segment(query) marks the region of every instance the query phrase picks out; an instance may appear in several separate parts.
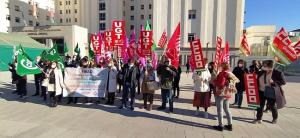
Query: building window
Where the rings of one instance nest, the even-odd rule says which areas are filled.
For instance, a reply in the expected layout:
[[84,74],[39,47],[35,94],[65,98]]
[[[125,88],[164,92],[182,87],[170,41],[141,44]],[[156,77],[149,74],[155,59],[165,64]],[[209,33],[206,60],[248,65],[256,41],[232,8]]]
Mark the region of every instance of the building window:
[[100,23],[99,26],[99,30],[106,30],[106,26],[105,23]]
[[63,23],[63,19],[60,19],[60,23]]
[[134,30],[134,25],[131,25],[130,28],[132,30]]
[[105,3],[100,3],[99,6],[99,10],[101,11],[105,10]]
[[15,22],[20,23],[20,18],[19,17],[15,17]]
[[6,18],[6,20],[10,20],[10,15],[7,15]]
[[77,22],[77,18],[75,18],[74,21]]
[[152,9],[152,4],[149,4],[149,9]]
[[68,5],[68,1],[66,1],[66,5]]
[[68,23],[68,18],[66,18],[66,23]]
[[106,16],[105,13],[100,13],[99,16],[100,21],[101,20],[105,20]]
[[196,19],[196,10],[189,10],[188,15],[188,19]]
[[69,14],[71,14],[71,10],[69,8]]
[[33,11],[32,10],[28,10],[28,15],[33,15]]
[[69,18],[69,22],[71,23],[71,18]]
[[144,10],[144,5],[141,5],[141,10]]
[[134,15],[130,16],[130,20],[134,20],[134,16],[132,16]]
[[46,20],[49,21],[50,19],[50,17],[48,16],[46,16]]
[[134,6],[132,6],[130,8],[132,12],[134,10]]
[[144,20],[144,15],[141,15],[141,20]]
[[77,13],[77,9],[76,10],[75,8],[74,13]]
[[150,13],[148,17],[150,19],[152,19],[152,15]]
[[40,23],[38,22],[36,22],[36,26],[40,26]]
[[75,0],[74,4],[77,4],[77,0]]
[[62,1],[60,1],[59,4],[62,5]]
[[195,39],[195,33],[188,33],[188,42],[196,40]]
[[68,10],[66,10],[66,14],[68,14]]
[[68,4],[71,5],[71,3],[72,2],[68,1]]
[[19,6],[15,6],[15,11],[20,11],[20,7]]
[[31,20],[29,20],[29,26],[33,26],[33,21]]

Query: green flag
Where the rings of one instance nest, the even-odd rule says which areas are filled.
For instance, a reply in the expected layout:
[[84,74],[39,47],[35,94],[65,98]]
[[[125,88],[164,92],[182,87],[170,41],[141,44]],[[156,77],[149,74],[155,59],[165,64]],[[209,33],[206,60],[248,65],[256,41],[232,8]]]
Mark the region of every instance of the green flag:
[[64,70],[65,67],[63,58],[61,56],[57,61],[58,65],[61,70]]
[[75,48],[74,51],[75,53],[80,54],[80,49],[78,43],[77,43]]
[[68,53],[69,51],[68,47],[65,41],[64,46],[64,53]]
[[57,50],[57,45],[55,44],[47,53],[46,59],[50,61],[57,61],[61,58],[60,57]]
[[46,50],[43,50],[43,51],[40,55],[42,61],[47,60],[47,54],[48,54]]
[[[145,27],[146,25],[145,29],[146,31],[150,31],[151,29],[150,24],[148,19],[146,22],[146,23]],[[157,48],[156,44],[153,39],[152,37],[153,44],[151,48],[151,51],[155,51]]]
[[92,58],[90,59],[94,58],[95,55],[93,49],[92,51],[90,40],[89,41],[89,58]]
[[17,64],[16,71],[18,75],[23,76],[29,74],[37,74],[41,73],[41,71],[39,67],[37,66],[36,65],[29,57],[25,52],[21,46],[20,45],[20,49],[18,51]]

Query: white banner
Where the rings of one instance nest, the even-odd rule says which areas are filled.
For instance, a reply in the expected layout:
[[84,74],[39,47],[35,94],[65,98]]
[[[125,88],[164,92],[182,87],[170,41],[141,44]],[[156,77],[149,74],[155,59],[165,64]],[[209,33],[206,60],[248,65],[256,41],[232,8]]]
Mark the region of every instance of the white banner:
[[108,75],[108,71],[107,69],[99,68],[92,68],[94,69],[88,68],[65,68],[65,76],[64,81],[68,91],[68,96],[71,97],[105,97],[107,79]]

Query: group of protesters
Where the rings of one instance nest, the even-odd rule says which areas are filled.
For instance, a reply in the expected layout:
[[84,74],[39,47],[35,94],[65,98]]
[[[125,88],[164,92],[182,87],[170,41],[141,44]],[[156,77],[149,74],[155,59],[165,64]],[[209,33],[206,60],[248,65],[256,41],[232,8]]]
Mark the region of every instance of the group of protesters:
[[[285,102],[283,91],[281,87],[285,82],[283,73],[273,68],[275,63],[271,60],[267,60],[262,62],[254,61],[252,65],[247,69],[245,61],[241,60],[238,61],[238,66],[234,68],[232,72],[229,64],[225,62],[217,66],[212,62],[208,63],[205,59],[205,68],[201,70],[194,70],[192,77],[194,84],[194,95],[193,106],[196,107],[195,115],[198,116],[200,113],[200,106],[204,111],[204,118],[209,118],[208,109],[211,105],[211,98],[213,94],[215,98],[215,104],[217,108],[218,124],[213,127],[217,130],[222,131],[225,129],[231,131],[233,130],[232,123],[232,115],[230,111],[230,99],[235,94],[235,99],[232,106],[237,105],[238,108],[242,108],[243,95],[245,91],[244,73],[257,73],[257,82],[259,90],[260,105],[257,111],[257,117],[254,123],[262,123],[262,117],[266,105],[266,111],[271,110],[273,118],[272,123],[276,124],[278,117],[278,113],[277,109],[283,107]],[[171,65],[171,60],[164,56],[158,61],[157,68],[153,68],[151,59],[147,59],[146,65],[141,65],[141,62],[130,58],[126,64],[111,58],[110,60],[101,59],[97,64],[94,60],[87,57],[80,58],[75,56],[65,56],[65,67],[74,68],[104,68],[108,70],[108,77],[106,87],[106,105],[114,105],[115,101],[116,93],[122,93],[121,105],[119,105],[119,109],[125,109],[134,110],[134,106],[136,94],[142,93],[144,103],[143,108],[150,111],[153,107],[153,102],[155,91],[153,88],[157,81],[157,84],[161,90],[161,105],[156,110],[166,110],[167,104],[169,104],[167,112],[174,113],[174,108],[173,99],[180,97],[180,87],[179,85],[181,73],[181,67],[176,68]],[[41,96],[45,102],[48,96],[50,97],[49,107],[56,107],[62,100],[62,92],[65,88],[63,70],[60,69],[57,62],[44,61],[38,56],[35,61],[42,69],[42,73],[34,75],[36,91],[32,96]],[[15,63],[10,65],[10,70],[12,73],[13,84],[16,84],[16,92],[22,98],[26,98],[27,92],[26,86],[27,82],[26,76],[19,76],[16,72]],[[278,90],[282,97],[271,98],[265,97],[265,93],[267,86],[273,86],[276,93]],[[79,97],[68,97],[68,104],[77,103]],[[223,119],[223,112],[225,112],[228,123],[224,126]],[[92,102],[92,98],[83,98],[85,102]],[[97,102],[104,99],[94,98]],[[186,65],[188,74],[190,66]]]

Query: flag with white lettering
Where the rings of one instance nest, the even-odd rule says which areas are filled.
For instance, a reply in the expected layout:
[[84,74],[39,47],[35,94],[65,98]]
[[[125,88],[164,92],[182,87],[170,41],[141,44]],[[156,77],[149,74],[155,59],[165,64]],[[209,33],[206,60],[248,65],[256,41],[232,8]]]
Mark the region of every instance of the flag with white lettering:
[[112,35],[112,31],[105,31],[104,33],[104,37],[105,51],[107,52],[108,51],[113,52],[114,50],[114,45]]
[[27,75],[30,74],[37,74],[41,73],[41,70],[40,69],[32,59],[30,59],[30,58],[25,52],[22,47],[23,46],[19,46],[19,49],[17,51],[18,53],[17,60],[16,73],[21,76]]
[[190,41],[190,46],[192,55],[191,58],[193,63],[191,64],[195,67],[192,67],[197,71],[203,70],[205,68],[205,64],[203,56],[201,44],[200,39],[195,39],[194,41]]
[[215,63],[214,61],[215,70],[216,68],[217,70],[220,63],[221,53],[222,39],[221,37],[217,37],[216,46]]
[[297,60],[297,55],[293,48],[292,48],[291,44],[292,44],[291,40],[290,40],[288,35],[284,28],[280,28],[282,29],[278,32],[273,41],[273,45],[271,45],[271,48],[274,53],[275,56],[279,58],[280,61],[279,62],[285,65],[288,65]]
[[91,41],[94,51],[94,52],[96,56],[100,56],[101,54],[101,46],[102,44],[101,37],[98,33],[97,35],[92,34],[91,37]]
[[153,35],[152,31],[148,31],[144,30],[145,31],[141,31],[141,48],[143,53],[147,56],[151,56],[151,50],[153,42],[152,39],[152,35]]
[[300,39],[293,47],[298,57],[300,56]]
[[167,43],[167,35],[165,29],[164,32],[163,32],[158,44],[158,45],[160,48],[164,48],[164,47]]
[[125,21],[123,20],[119,20],[121,21],[113,21],[112,26],[112,31],[113,41],[115,42],[113,42],[117,49],[117,58],[122,58],[122,48],[124,47],[125,43],[125,38],[126,40],[125,33]]
[[129,48],[127,50],[128,55],[130,59],[134,58],[135,54],[136,45],[135,40],[135,30],[132,30],[132,33],[130,37]]
[[249,107],[258,108],[260,105],[259,95],[257,82],[256,78],[256,74],[254,73],[250,74],[245,74],[244,77],[245,87],[246,91],[247,101]]
[[224,62],[229,64],[229,54],[230,56],[229,51],[229,43],[230,42],[226,41],[226,44],[222,54],[222,60],[223,64]]
[[174,67],[178,68],[179,64],[179,60],[180,48],[180,23],[179,23],[176,28],[171,38],[170,38],[166,52],[166,56],[171,59],[171,63]]

